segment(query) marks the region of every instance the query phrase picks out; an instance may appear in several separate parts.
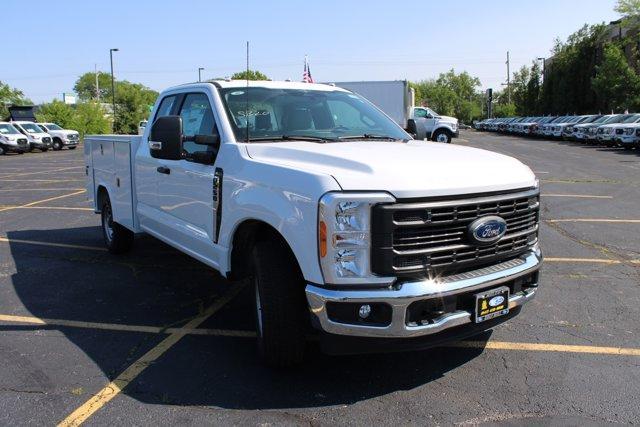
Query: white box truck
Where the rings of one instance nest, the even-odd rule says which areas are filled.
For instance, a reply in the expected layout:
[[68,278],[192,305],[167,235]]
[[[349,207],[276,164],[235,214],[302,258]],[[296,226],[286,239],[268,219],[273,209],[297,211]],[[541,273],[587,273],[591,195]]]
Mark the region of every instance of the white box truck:
[[427,139],[439,142],[451,143],[452,138],[459,136],[459,126],[457,118],[440,115],[428,107],[415,106],[415,94],[408,81],[402,80],[395,81],[371,81],[337,82],[333,84],[358,94],[370,101],[406,130],[420,140]]
[[476,334],[513,317],[536,295],[542,255],[538,246],[539,184],[531,169],[512,157],[473,148],[415,141],[400,126],[360,96],[336,86],[287,82],[214,81],[177,86],[161,93],[142,136],[86,136],[85,141],[87,188],[101,221],[105,244],[113,254],[130,250],[135,233],[148,233],[231,278],[248,279],[253,288],[258,348],[267,363],[280,366],[296,363],[302,359],[306,336],[316,333],[327,353],[356,353],[424,348]]

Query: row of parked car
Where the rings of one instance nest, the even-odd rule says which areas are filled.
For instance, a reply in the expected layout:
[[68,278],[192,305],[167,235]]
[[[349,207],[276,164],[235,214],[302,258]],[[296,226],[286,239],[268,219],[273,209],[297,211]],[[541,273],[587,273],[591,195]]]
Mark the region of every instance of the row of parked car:
[[478,130],[561,139],[593,144],[599,144],[611,147],[619,146],[629,150],[640,147],[640,114],[625,114],[554,116],[494,118],[476,122],[474,126]]
[[20,154],[37,149],[45,153],[48,149],[56,150],[60,150],[66,147],[74,150],[79,143],[79,132],[72,130],[67,130],[54,123],[39,123],[27,121],[12,121],[10,122],[0,122],[0,156],[9,152],[16,152]]

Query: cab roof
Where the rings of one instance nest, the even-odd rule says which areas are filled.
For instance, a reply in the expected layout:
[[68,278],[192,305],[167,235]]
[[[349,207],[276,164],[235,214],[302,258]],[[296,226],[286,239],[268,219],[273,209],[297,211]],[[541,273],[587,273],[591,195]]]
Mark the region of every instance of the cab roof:
[[[256,81],[236,80],[229,80],[216,79],[212,80],[208,80],[204,83],[210,83],[223,89],[232,88],[236,88],[257,87],[277,89],[317,90],[318,91],[334,91],[349,92],[348,90],[329,84],[310,83],[286,81]],[[166,90],[182,88],[187,86],[203,84],[202,83],[195,83],[190,83],[168,89]]]

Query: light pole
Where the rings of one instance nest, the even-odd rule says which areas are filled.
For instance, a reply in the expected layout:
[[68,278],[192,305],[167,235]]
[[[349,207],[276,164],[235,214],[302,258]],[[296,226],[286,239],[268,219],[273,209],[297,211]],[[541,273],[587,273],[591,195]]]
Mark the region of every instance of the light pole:
[[201,82],[201,71],[205,70],[203,69],[205,68],[199,67],[198,70],[198,82]]
[[111,75],[112,97],[113,122],[113,128],[115,133],[116,123],[116,113],[115,90],[114,76],[113,65],[113,52],[116,52],[120,50],[118,48],[114,48],[109,51],[110,55]]
[[542,79],[544,83],[545,74],[546,64],[546,58],[542,57],[540,57],[536,59],[543,62],[542,63]]

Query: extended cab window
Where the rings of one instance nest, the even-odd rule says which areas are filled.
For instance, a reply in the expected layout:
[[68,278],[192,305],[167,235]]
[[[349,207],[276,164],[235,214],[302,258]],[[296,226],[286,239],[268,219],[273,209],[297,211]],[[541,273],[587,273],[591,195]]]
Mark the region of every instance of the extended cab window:
[[[212,109],[207,96],[203,93],[193,93],[186,96],[180,111],[183,123],[183,133],[186,136],[203,135],[212,135],[217,134],[217,129]],[[193,142],[187,141],[183,147],[186,152],[191,153],[198,151],[203,151],[206,149],[212,149],[212,147],[206,147],[198,145]]]

